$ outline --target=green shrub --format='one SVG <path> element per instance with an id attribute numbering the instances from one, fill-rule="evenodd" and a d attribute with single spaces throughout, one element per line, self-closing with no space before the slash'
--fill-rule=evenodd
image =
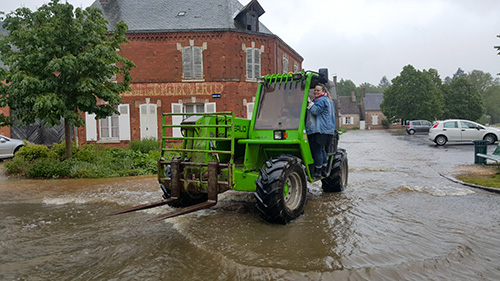
<path id="1" fill-rule="evenodd" d="M 131 176 L 153 174 L 157 173 L 157 161 L 159 160 L 161 153 L 158 149 L 144 153 L 139 150 L 112 148 L 99 145 L 85 145 L 77 148 L 73 146 L 74 152 L 72 158 L 61 162 L 60 159 L 64 158 L 65 152 L 65 148 L 64 143 L 60 144 L 55 144 L 50 151 L 47 147 L 40 145 L 30 145 L 20 151 L 13 160 L 5 163 L 6 174 L 16 174 L 30 178 L 58 178 L 62 177 L 81 178 L 96 178 L 126 176 Z"/>
<path id="2" fill-rule="evenodd" d="M 384 129 L 389 129 L 390 125 L 389 121 L 386 119 L 382 119 L 381 122 Z"/>
<path id="3" fill-rule="evenodd" d="M 160 141 L 157 140 L 153 138 L 149 138 L 138 141 L 130 141 L 129 145 L 129 149 L 135 151 L 139 151 L 143 153 L 147 153 L 151 151 L 159 151 L 160 149 Z"/>
<path id="4" fill-rule="evenodd" d="M 58 159 L 65 159 L 66 155 L 66 145 L 64 141 L 60 143 L 53 143 L 53 145 L 51 149 L 50 148 L 50 153 L 49 157 L 51 158 Z M 72 153 L 73 155 L 77 153 L 78 151 L 78 147 L 77 147 L 75 142 L 72 142 L 71 145 Z"/>
<path id="5" fill-rule="evenodd" d="M 49 156 L 49 152 L 50 152 L 49 148 L 44 145 L 30 144 L 29 142 L 28 144 L 20 148 L 20 149 L 16 155 L 16 157 L 21 157 L 25 159 L 23 160 L 30 161 L 46 158 Z"/>
<path id="6" fill-rule="evenodd" d="M 100 159 L 105 158 L 109 149 L 105 147 L 98 145 L 91 144 L 87 144 L 81 147 L 74 153 L 73 158 L 78 160 L 87 162 L 91 163 L 100 161 Z"/>
<path id="7" fill-rule="evenodd" d="M 75 159 L 71 168 L 69 176 L 73 178 L 95 178 L 116 177 L 120 175 L 111 169 L 106 165 L 86 162 L 84 161 L 75 161 Z"/>
<path id="8" fill-rule="evenodd" d="M 22 174 L 24 173 L 24 169 L 26 165 L 26 163 L 25 159 L 17 154 L 16 155 L 12 160 L 12 161 L 5 162 L 4 167 L 5 165 L 6 171 L 5 169 L 6 174 Z"/>
<path id="9" fill-rule="evenodd" d="M 361 128 L 359 126 L 355 126 L 351 129 L 355 130 L 359 130 Z"/>
<path id="10" fill-rule="evenodd" d="M 70 163 L 66 161 L 62 161 L 51 159 L 41 159 L 33 162 L 25 168 L 25 175 L 30 178 L 54 178 L 67 177 L 70 173 Z"/>

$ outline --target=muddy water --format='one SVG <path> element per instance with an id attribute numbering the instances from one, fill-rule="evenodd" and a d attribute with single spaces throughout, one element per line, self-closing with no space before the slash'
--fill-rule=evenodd
<path id="1" fill-rule="evenodd" d="M 500 195 L 462 186 L 441 177 L 438 173 L 449 173 L 455 165 L 473 163 L 472 145 L 435 147 L 422 136 L 408 136 L 372 131 L 353 131 L 342 136 L 341 145 L 348 150 L 350 173 L 348 190 L 340 194 L 323 194 L 319 186 L 310 184 L 307 207 L 303 216 L 286 226 L 266 224 L 253 209 L 254 200 L 251 194 L 230 192 L 220 195 L 221 203 L 211 209 L 156 223 L 145 223 L 146 219 L 167 211 L 169 207 L 110 217 L 103 215 L 110 211 L 160 199 L 160 194 L 155 176 L 92 180 L 27 180 L 0 178 L 0 280 L 334 280 L 500 280 L 500 274 Z"/>

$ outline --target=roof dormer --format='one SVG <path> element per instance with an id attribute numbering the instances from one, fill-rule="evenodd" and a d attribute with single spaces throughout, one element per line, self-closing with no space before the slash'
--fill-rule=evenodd
<path id="1" fill-rule="evenodd" d="M 242 29 L 250 31 L 259 32 L 259 17 L 265 12 L 264 10 L 257 0 L 253 0 L 248 4 L 239 12 L 235 18 L 235 23 L 236 27 Z"/>

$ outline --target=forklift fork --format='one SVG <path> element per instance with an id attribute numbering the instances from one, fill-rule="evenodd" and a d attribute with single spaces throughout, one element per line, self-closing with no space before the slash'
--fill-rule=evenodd
<path id="1" fill-rule="evenodd" d="M 174 217 L 204 209 L 209 208 L 217 204 L 218 185 L 218 181 L 217 177 L 219 168 L 219 162 L 215 161 L 208 162 L 208 197 L 207 201 L 190 206 L 174 210 L 150 219 L 147 222 L 152 222 Z M 180 159 L 176 159 L 171 161 L 171 197 L 167 199 L 128 208 L 110 213 L 107 215 L 114 215 L 132 212 L 156 207 L 168 204 L 179 200 L 182 186 L 180 178 Z"/>

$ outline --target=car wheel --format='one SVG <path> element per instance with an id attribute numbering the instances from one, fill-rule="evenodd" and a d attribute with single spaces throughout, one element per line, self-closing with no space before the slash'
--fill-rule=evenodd
<path id="1" fill-rule="evenodd" d="M 19 151 L 22 146 L 18 146 L 18 148 L 17 146 L 13 152 L 14 157 L 15 155 L 18 151 Z"/>
<path id="2" fill-rule="evenodd" d="M 445 136 L 441 135 L 439 137 L 438 135 L 435 139 L 435 143 L 440 146 L 444 145 L 445 143 L 446 145 L 447 139 Z"/>
<path id="3" fill-rule="evenodd" d="M 411 129 L 408 131 L 409 136 L 410 135 L 411 135 L 415 134 L 415 130 Z"/>
<path id="4" fill-rule="evenodd" d="M 493 135 L 493 134 L 489 134 L 487 135 L 482 139 L 489 142 L 487 143 L 489 144 L 493 144 L 497 141 L 496 136 Z"/>

